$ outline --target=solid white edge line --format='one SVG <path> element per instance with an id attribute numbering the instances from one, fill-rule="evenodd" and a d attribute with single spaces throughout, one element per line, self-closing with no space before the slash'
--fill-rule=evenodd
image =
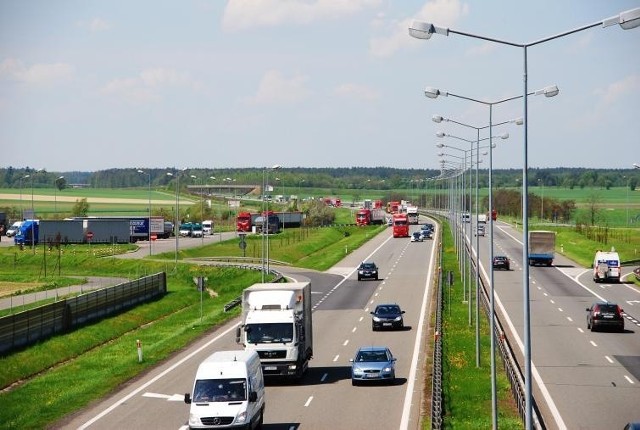
<path id="1" fill-rule="evenodd" d="M 410 371 L 407 380 L 408 381 L 404 401 L 403 411 L 399 429 L 403 430 L 408 429 L 409 421 L 410 417 L 411 403 L 417 370 L 418 360 L 426 311 L 430 288 L 431 285 L 436 254 L 435 252 L 436 241 L 434 240 L 432 244 L 431 255 L 431 261 L 429 265 L 429 269 L 425 286 L 416 338 L 414 346 Z"/>

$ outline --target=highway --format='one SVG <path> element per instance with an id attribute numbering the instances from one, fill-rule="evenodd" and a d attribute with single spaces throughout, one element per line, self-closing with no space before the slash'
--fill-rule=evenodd
<path id="1" fill-rule="evenodd" d="M 409 238 L 392 238 L 390 229 L 373 238 L 367 244 L 350 254 L 334 268 L 322 273 L 292 268 L 286 275 L 297 281 L 310 280 L 312 287 L 314 338 L 314 356 L 308 372 L 301 382 L 272 381 L 267 383 L 265 429 L 294 429 L 298 428 L 321 429 L 418 429 L 423 398 L 424 361 L 430 352 L 426 351 L 425 340 L 434 272 L 435 241 L 411 243 Z M 183 394 L 190 391 L 198 364 L 215 350 L 240 349 L 235 342 L 235 329 L 240 321 L 236 319 L 201 339 L 160 366 L 131 382 L 116 392 L 55 426 L 55 428 L 126 429 L 148 428 L 181 429 L 186 428 L 189 406 L 183 403 Z M 388 345 L 396 358 L 396 382 L 388 385 L 352 386 L 350 379 L 350 361 L 357 348 L 363 345 Z M 398 302 L 405 311 L 405 331 L 372 331 L 370 311 L 376 303 Z M 357 281 L 355 269 L 362 260 L 374 260 L 380 268 L 380 281 Z"/>
<path id="2" fill-rule="evenodd" d="M 553 267 L 530 267 L 530 300 L 533 395 L 540 405 L 549 429 L 586 429 L 623 428 L 626 423 L 640 420 L 640 291 L 634 285 L 597 283 L 593 282 L 591 269 L 582 268 L 557 253 Z M 494 255 L 507 255 L 511 261 L 511 271 L 495 271 L 496 309 L 519 362 L 523 363 L 524 348 L 523 329 L 524 324 L 523 287 L 522 234 L 507 224 L 497 221 L 494 231 Z M 625 332 L 592 332 L 586 329 L 586 309 L 596 300 L 606 300 L 618 303 L 626 312 Z M 480 259 L 483 273 L 489 277 L 489 231 L 486 237 L 480 237 Z M 625 267 L 624 274 L 632 270 Z M 472 242 L 475 247 L 475 236 Z"/>

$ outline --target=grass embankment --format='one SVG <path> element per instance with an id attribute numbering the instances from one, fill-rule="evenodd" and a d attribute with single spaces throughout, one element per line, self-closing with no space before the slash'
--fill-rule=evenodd
<path id="1" fill-rule="evenodd" d="M 442 273 L 454 272 L 454 286 L 447 292 L 448 286 L 444 286 L 442 323 L 443 327 L 443 387 L 445 415 L 444 420 L 444 429 L 486 429 L 492 427 L 490 342 L 489 321 L 483 311 L 480 316 L 480 367 L 476 367 L 476 350 L 475 321 L 469 326 L 468 303 L 463 301 L 463 289 L 453 241 L 448 224 L 443 224 L 443 246 Z M 522 429 L 523 425 L 511 394 L 510 383 L 506 376 L 499 353 L 496 351 L 496 378 L 499 426 L 503 429 Z"/>
<path id="2" fill-rule="evenodd" d="M 90 253 L 88 247 L 76 247 L 77 252 L 64 252 L 60 260 L 63 274 L 69 276 L 112 276 L 134 278 L 166 270 L 168 277 L 168 294 L 160 300 L 139 306 L 133 310 L 67 334 L 58 336 L 2 358 L 0 369 L 0 428 L 42 428 L 102 397 L 139 373 L 157 364 L 223 322 L 237 315 L 238 309 L 224 314 L 223 305 L 240 294 L 243 288 L 260 281 L 261 272 L 181 263 L 173 271 L 173 261 L 124 260 L 98 257 L 109 253 L 94 245 Z M 272 238 L 270 258 L 310 268 L 322 269 L 331 266 L 344 257 L 345 251 L 355 249 L 382 228 L 362 228 L 346 227 L 308 230 L 303 240 L 295 240 L 296 230 L 287 231 L 281 236 L 282 244 Z M 14 273 L 20 273 L 20 280 L 58 285 L 66 276 L 43 278 L 42 264 L 46 261 L 42 249 L 17 251 L 13 248 L 0 249 L 0 278 L 9 281 Z M 180 257 L 209 256 L 226 252 L 225 247 L 231 246 L 237 252 L 237 239 L 198 249 L 181 250 Z M 200 311 L 200 296 L 191 280 L 195 276 L 207 276 L 209 287 L 217 293 L 217 297 L 204 297 L 202 323 Z M 136 339 L 143 341 L 144 363 L 137 363 Z M 24 413 L 24 405 L 38 405 L 37 413 Z"/>

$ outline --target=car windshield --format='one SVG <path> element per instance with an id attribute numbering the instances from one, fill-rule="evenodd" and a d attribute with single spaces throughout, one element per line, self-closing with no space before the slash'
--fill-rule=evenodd
<path id="1" fill-rule="evenodd" d="M 376 310 L 376 313 L 381 315 L 388 314 L 399 314 L 400 310 L 399 306 L 393 305 L 386 305 L 382 306 L 378 306 Z"/>
<path id="2" fill-rule="evenodd" d="M 363 263 L 361 266 L 362 269 L 365 269 L 370 270 L 375 269 L 375 265 L 372 263 Z"/>
<path id="3" fill-rule="evenodd" d="M 360 351 L 357 356 L 355 361 L 362 362 L 384 362 L 389 361 L 385 350 L 374 350 L 372 351 Z"/>
<path id="4" fill-rule="evenodd" d="M 225 402 L 242 401 L 246 400 L 246 379 L 204 379 L 202 380 L 197 380 L 194 389 L 194 393 L 193 402 Z"/>

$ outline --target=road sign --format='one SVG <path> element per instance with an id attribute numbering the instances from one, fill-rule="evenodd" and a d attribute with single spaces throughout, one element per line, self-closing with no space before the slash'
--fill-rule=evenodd
<path id="1" fill-rule="evenodd" d="M 156 234 L 152 234 L 150 237 L 152 241 L 155 241 L 157 239 L 157 235 Z"/>
<path id="2" fill-rule="evenodd" d="M 90 231 L 86 233 L 87 240 L 88 238 L 89 240 L 93 238 L 94 235 L 93 232 Z"/>

